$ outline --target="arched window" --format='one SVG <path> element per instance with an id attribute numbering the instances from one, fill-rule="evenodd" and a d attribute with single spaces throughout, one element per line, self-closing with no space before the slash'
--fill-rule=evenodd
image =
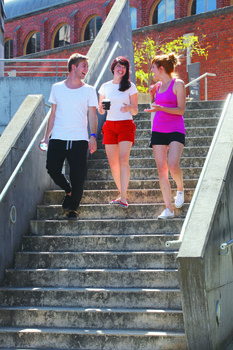
<path id="1" fill-rule="evenodd" d="M 193 0 L 191 8 L 191 15 L 193 15 L 209 11 L 215 10 L 216 8 L 216 0 Z"/>
<path id="2" fill-rule="evenodd" d="M 30 35 L 27 41 L 26 46 L 25 54 L 27 55 L 28 54 L 35 53 L 40 51 L 40 33 L 38 32 L 34 32 L 34 33 Z"/>
<path id="3" fill-rule="evenodd" d="M 13 58 L 13 40 L 11 39 L 9 39 L 5 41 L 4 48 L 4 57 L 5 59 L 9 59 Z"/>
<path id="4" fill-rule="evenodd" d="M 131 27 L 132 29 L 136 29 L 137 27 L 137 9 L 134 7 L 130 7 L 131 21 Z"/>
<path id="5" fill-rule="evenodd" d="M 90 40 L 94 39 L 97 35 L 102 25 L 102 18 L 98 16 L 94 16 L 96 17 L 93 17 L 88 21 L 86 26 L 85 27 L 83 38 L 84 41 L 89 40 Z"/>
<path id="6" fill-rule="evenodd" d="M 54 37 L 54 43 L 53 48 L 65 46 L 70 44 L 70 26 L 66 24 L 62 24 L 58 29 Z"/>
<path id="7" fill-rule="evenodd" d="M 156 3 L 152 17 L 152 24 L 156 24 L 165 22 L 170 21 L 175 19 L 175 0 L 162 0 L 158 2 L 156 2 Z"/>

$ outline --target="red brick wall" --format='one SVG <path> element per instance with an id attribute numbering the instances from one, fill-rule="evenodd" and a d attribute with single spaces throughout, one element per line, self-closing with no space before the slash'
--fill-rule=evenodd
<path id="1" fill-rule="evenodd" d="M 133 38 L 134 42 L 141 42 L 145 36 L 149 36 L 156 40 L 165 41 L 172 40 L 179 36 L 189 33 L 193 33 L 202 39 L 202 45 L 205 47 L 210 45 L 208 59 L 196 56 L 192 58 L 192 62 L 200 62 L 200 74 L 207 72 L 216 73 L 218 77 L 212 77 L 208 78 L 208 99 L 216 100 L 225 98 L 228 93 L 233 91 L 233 82 L 230 76 L 233 65 L 233 32 L 232 28 L 233 16 L 233 7 L 223 8 L 230 5 L 230 0 L 217 0 L 217 7 L 223 9 L 191 17 L 187 17 L 188 7 L 190 0 L 176 0 L 176 18 L 182 18 L 179 20 L 153 26 L 148 26 L 150 12 L 155 0 L 130 0 L 130 5 L 137 8 L 138 26 L 144 27 L 144 35 L 140 29 L 133 31 Z M 106 7 L 102 7 L 106 0 L 88 0 L 63 7 L 59 7 L 27 17 L 12 21 L 6 22 L 5 27 L 6 31 L 5 38 L 12 38 L 14 41 L 14 57 L 22 56 L 24 44 L 27 37 L 30 32 L 37 30 L 41 33 L 41 48 L 42 52 L 38 53 L 35 57 L 48 58 L 67 58 L 75 51 L 86 54 L 89 48 L 89 44 L 83 43 L 84 44 L 73 45 L 60 49 L 51 50 L 51 42 L 54 31 L 61 22 L 65 22 L 71 26 L 71 45 L 81 41 L 81 32 L 84 25 L 88 18 L 93 15 L 101 16 L 104 21 L 114 2 L 113 0 Z M 183 60 L 183 64 L 178 67 L 177 71 L 182 79 L 187 83 L 188 79 L 186 69 L 186 60 Z M 201 99 L 204 99 L 204 79 L 200 83 Z M 19 30 L 15 30 L 19 25 Z M 206 37 L 202 38 L 203 33 Z"/>
<path id="2" fill-rule="evenodd" d="M 207 72 L 216 74 L 216 77 L 208 77 L 208 100 L 218 100 L 225 99 L 228 94 L 233 91 L 233 81 L 232 77 L 233 59 L 233 32 L 232 28 L 233 18 L 233 7 L 226 11 L 222 10 L 222 14 L 213 16 L 209 16 L 205 14 L 179 20 L 179 21 L 172 25 L 160 25 L 147 27 L 145 33 L 138 32 L 137 30 L 133 36 L 134 42 L 139 42 L 144 40 L 146 36 L 152 38 L 156 41 L 172 40 L 179 36 L 189 33 L 193 33 L 201 39 L 201 45 L 205 47 L 209 46 L 208 51 L 208 59 L 196 55 L 192 57 L 192 63 L 200 62 L 200 75 L 201 75 Z M 181 65 L 177 67 L 177 72 L 182 79 L 188 84 L 188 75 L 186 71 L 186 58 L 184 58 Z M 201 100 L 205 99 L 204 82 L 204 78 L 200 82 L 200 88 Z M 202 34 L 207 36 L 202 38 Z"/>
<path id="3" fill-rule="evenodd" d="M 81 41 L 81 31 L 89 17 L 94 15 L 102 17 L 103 22 L 106 17 L 106 8 L 102 7 L 106 0 L 90 0 L 76 3 L 62 7 L 55 8 L 50 11 L 45 11 L 12 21 L 6 21 L 5 26 L 5 38 L 14 38 L 14 32 L 16 27 L 21 25 L 20 33 L 14 46 L 14 56 L 23 56 L 23 49 L 25 45 L 25 40 L 29 33 L 36 30 L 40 32 L 42 40 L 41 41 L 41 51 L 46 50 L 51 48 L 52 37 L 57 27 L 63 22 L 70 25 L 71 29 L 71 44 L 76 43 Z M 43 30 L 44 26 L 46 29 L 44 34 Z M 77 10 L 76 14 L 72 15 Z"/>

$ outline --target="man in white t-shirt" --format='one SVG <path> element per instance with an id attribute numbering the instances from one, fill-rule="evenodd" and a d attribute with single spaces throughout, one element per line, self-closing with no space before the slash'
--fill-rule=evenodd
<path id="1" fill-rule="evenodd" d="M 97 124 L 97 119 L 96 110 L 98 103 L 96 92 L 93 87 L 83 82 L 88 70 L 88 57 L 78 54 L 72 54 L 68 61 L 68 76 L 66 80 L 56 83 L 52 87 L 49 101 L 52 105 L 44 138 L 42 142 L 48 144 L 47 163 L 46 167 L 49 174 L 55 183 L 65 191 L 65 196 L 62 203 L 63 209 L 69 211 L 67 215 L 69 220 L 77 220 L 77 209 L 80 203 L 82 197 L 87 168 L 87 158 L 88 144 L 90 153 L 96 152 L 97 146 L 96 140 Z M 62 172 L 63 162 L 66 158 L 70 167 L 70 184 Z M 89 119 L 90 139 L 88 136 L 88 129 L 87 114 Z"/>

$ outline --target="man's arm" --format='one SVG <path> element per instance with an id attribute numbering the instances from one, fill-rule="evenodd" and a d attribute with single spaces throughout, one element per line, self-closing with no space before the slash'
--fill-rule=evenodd
<path id="1" fill-rule="evenodd" d="M 95 134 L 96 136 L 97 130 L 97 120 L 96 107 L 88 107 L 88 114 L 89 120 L 90 134 Z M 92 135 L 89 140 L 89 147 L 90 153 L 94 153 L 96 151 L 97 147 L 96 137 Z"/>
<path id="2" fill-rule="evenodd" d="M 49 138 L 52 132 L 54 124 L 54 122 L 56 114 L 56 110 L 57 106 L 56 104 L 52 104 L 49 118 L 47 124 L 45 133 L 44 138 L 41 142 L 42 143 L 44 142 L 48 144 L 49 142 Z"/>

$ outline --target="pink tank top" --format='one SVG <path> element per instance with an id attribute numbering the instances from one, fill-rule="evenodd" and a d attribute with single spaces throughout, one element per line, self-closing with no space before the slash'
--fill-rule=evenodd
<path id="1" fill-rule="evenodd" d="M 179 132 L 185 134 L 185 129 L 183 116 L 174 114 L 170 114 L 162 111 L 157 111 L 155 114 L 153 121 L 152 131 L 155 131 L 164 133 Z M 173 89 L 174 84 L 176 79 L 174 78 L 165 92 L 161 93 L 159 93 L 160 85 L 159 86 L 156 93 L 155 99 L 155 103 L 164 107 L 172 108 L 177 107 L 177 96 L 174 94 Z"/>

